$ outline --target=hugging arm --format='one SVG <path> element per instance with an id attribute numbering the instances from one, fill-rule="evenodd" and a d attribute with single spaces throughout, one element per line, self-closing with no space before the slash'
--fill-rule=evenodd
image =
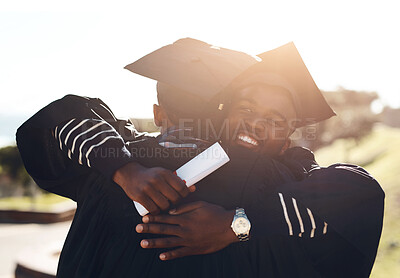
<path id="1" fill-rule="evenodd" d="M 302 205 L 275 190 L 272 184 L 281 183 L 278 172 L 273 170 L 267 171 L 264 165 L 264 159 L 250 158 L 246 152 L 243 158 L 240 153 L 231 153 L 231 161 L 225 170 L 213 176 L 212 186 L 207 186 L 210 190 L 207 195 L 226 196 L 221 198 L 210 197 L 214 200 L 206 199 L 218 203 L 218 199 L 225 203 L 226 209 L 216 210 L 214 215 L 210 213 L 213 204 L 203 202 L 199 205 L 193 205 L 193 210 L 186 210 L 186 204 L 169 216 L 162 215 L 155 217 L 150 216 L 143 219 L 145 223 L 139 225 L 139 231 L 156 234 L 166 230 L 170 235 L 180 238 L 173 241 L 183 241 L 183 247 L 165 252 L 166 259 L 173 259 L 177 257 L 198 254 L 199 250 L 198 246 L 204 246 L 208 244 L 214 244 L 214 252 L 224 248 L 223 242 L 228 244 L 240 241 L 231 229 L 235 207 L 243 207 L 252 225 L 250 232 L 251 240 L 256 240 L 278 235 L 295 237 L 310 238 L 324 236 L 327 232 L 327 224 L 311 211 Z M 172 247 L 168 238 L 158 239 L 147 239 L 145 248 L 159 248 Z M 287 224 L 287 216 L 293 216 L 297 219 L 293 219 L 293 226 L 289 230 Z M 301 227 L 298 223 L 297 215 L 302 218 Z M 210 223 L 220 228 L 214 229 L 209 228 Z M 172 231 L 167 231 L 172 225 L 178 225 L 178 229 L 174 226 Z M 209 215 L 200 219 L 197 215 Z M 197 238 L 196 242 L 192 242 L 191 238 Z M 213 248 L 202 248 L 202 252 L 206 249 L 210 250 Z M 231 198 L 229 205 L 225 202 Z M 214 223 L 213 219 L 221 219 Z M 221 236 L 225 236 L 225 240 L 221 240 Z M 274 165 L 268 164 L 272 169 Z M 174 230 L 176 234 L 171 234 Z M 219 233 L 212 231 L 220 231 Z M 174 245 L 177 247 L 182 245 Z"/>
<path id="2" fill-rule="evenodd" d="M 116 120 L 114 116 L 111 112 L 101 100 L 76 96 L 74 95 L 68 95 L 63 98 L 55 101 L 51 103 L 42 109 L 25 122 L 17 131 L 16 138 L 18 147 L 25 166 L 28 172 L 42 188 L 51 192 L 76 200 L 79 185 L 70 181 L 88 172 L 87 167 L 83 167 L 71 160 L 71 153 L 66 154 L 65 139 L 72 139 L 70 132 L 67 132 L 68 125 L 72 126 L 73 122 L 80 122 L 81 124 L 94 125 L 94 122 L 105 122 L 109 121 L 116 126 L 121 125 L 121 121 Z M 124 148 L 124 143 L 122 137 L 115 137 L 115 140 L 110 140 L 106 143 L 112 148 L 120 148 L 125 154 L 112 162 L 112 167 L 119 167 L 126 163 L 130 160 L 129 155 Z M 75 151 L 83 159 L 86 164 L 87 160 L 83 153 L 78 151 L 80 146 L 76 146 Z M 94 164 L 102 170 L 102 164 L 97 165 L 97 162 L 93 161 Z M 130 135 L 134 137 L 133 131 Z M 112 171 L 108 170 L 108 174 Z"/>
<path id="3" fill-rule="evenodd" d="M 378 182 L 367 172 L 359 166 L 344 164 L 335 164 L 325 168 L 318 168 L 311 171 L 309 178 L 297 183 L 286 183 L 279 187 L 280 191 L 285 195 L 293 197 L 316 213 L 329 224 L 329 228 L 336 233 L 348 248 L 359 254 L 360 263 L 368 274 L 371 270 L 375 259 L 383 224 L 384 200 L 384 193 Z M 321 256 L 318 260 L 322 261 Z"/>
<path id="4" fill-rule="evenodd" d="M 252 224 L 251 235 L 252 239 L 280 235 L 297 238 L 300 244 L 304 245 L 305 252 L 315 263 L 315 267 L 322 273 L 328 274 L 336 270 L 332 269 L 332 265 L 344 266 L 343 271 L 366 274 L 370 272 L 374 261 L 382 227 L 384 193 L 378 183 L 364 170 L 357 166 L 337 164 L 326 168 L 314 168 L 308 177 L 301 181 L 285 183 L 279 186 L 274 194 L 269 196 L 260 194 L 259 200 L 253 200 L 252 205 L 244 207 Z M 191 211 L 173 216 L 162 216 L 144 218 L 144 224 L 140 224 L 140 229 L 145 232 L 162 234 L 168 230 L 169 224 L 178 225 L 181 229 L 175 227 L 175 231 L 169 231 L 168 234 L 180 238 L 197 238 L 197 242 L 218 246 L 221 241 L 218 234 L 211 234 L 206 229 L 207 219 L 202 220 L 196 215 L 208 212 L 206 208 L 209 204 L 205 204 Z M 178 257 L 197 254 L 198 250 L 186 243 L 171 245 L 167 238 L 146 240 L 146 248 L 181 247 L 163 253 L 164 259 L 173 259 Z M 226 231 L 223 226 L 228 227 L 233 215 L 226 213 L 224 217 L 229 220 L 222 220 L 214 224 L 221 226 L 218 231 Z M 229 234 L 225 232 L 225 237 L 230 239 L 229 243 L 235 242 Z M 191 234 L 186 234 L 185 230 L 191 230 Z M 213 243 L 206 241 L 210 239 L 215 239 Z M 216 217 L 209 213 L 209 218 Z"/>
<path id="5" fill-rule="evenodd" d="M 236 210 L 230 210 L 214 204 L 201 201 L 185 204 L 172 211 L 167 215 L 154 216 L 150 215 L 143 217 L 143 224 L 137 225 L 136 230 L 140 233 L 145 233 L 169 235 L 170 237 L 146 239 L 141 242 L 142 248 L 167 248 L 180 247 L 160 254 L 161 259 L 168 260 L 186 256 L 212 253 L 220 250 L 233 243 L 239 242 L 238 238 L 230 227 Z M 297 204 L 295 198 L 286 198 L 280 193 L 275 197 L 265 198 L 258 206 L 244 207 L 252 226 L 250 233 L 251 241 L 278 235 L 310 239 L 324 237 L 328 232 L 328 225 L 310 210 L 301 204 Z M 290 223 L 289 215 L 296 218 Z"/>
<path id="6" fill-rule="evenodd" d="M 120 185 L 131 199 L 138 201 L 144 205 L 150 212 L 155 213 L 170 206 L 167 199 L 173 202 L 186 195 L 190 192 L 182 181 L 166 169 L 158 168 L 146 168 L 137 163 L 137 159 L 129 152 L 125 142 L 142 139 L 131 124 L 127 121 L 117 119 L 105 103 L 99 99 L 68 95 L 63 98 L 53 102 L 42 109 L 24 123 L 17 131 L 17 144 L 28 173 L 32 176 L 39 186 L 48 191 L 76 200 L 80 184 L 72 181 L 93 170 Z"/>

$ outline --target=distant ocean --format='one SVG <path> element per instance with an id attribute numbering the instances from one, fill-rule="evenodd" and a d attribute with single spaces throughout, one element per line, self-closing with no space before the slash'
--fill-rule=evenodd
<path id="1" fill-rule="evenodd" d="M 30 116 L 20 115 L 14 115 L 0 114 L 0 148 L 3 147 L 11 145 L 15 145 L 15 135 L 17 128 Z"/>

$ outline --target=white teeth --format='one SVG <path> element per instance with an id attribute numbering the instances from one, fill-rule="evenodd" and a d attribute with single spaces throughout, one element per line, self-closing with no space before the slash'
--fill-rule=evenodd
<path id="1" fill-rule="evenodd" d="M 238 137 L 240 140 L 255 146 L 258 146 L 258 142 L 250 137 L 245 135 L 239 135 Z"/>

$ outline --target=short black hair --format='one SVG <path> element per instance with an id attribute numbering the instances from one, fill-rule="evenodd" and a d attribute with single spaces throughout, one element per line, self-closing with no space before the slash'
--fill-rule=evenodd
<path id="1" fill-rule="evenodd" d="M 159 104 L 163 107 L 171 121 L 182 119 L 193 119 L 202 118 L 202 109 L 201 108 L 206 106 L 206 104 L 200 97 L 193 95 L 173 86 L 169 85 L 165 83 L 157 82 L 157 99 Z"/>
<path id="2" fill-rule="evenodd" d="M 206 101 L 202 98 L 165 83 L 159 82 L 157 84 L 157 97 L 159 105 L 163 108 L 171 122 L 176 125 L 181 124 L 180 120 L 185 120 L 184 124 L 186 128 L 191 128 L 195 134 L 200 138 L 208 140 L 210 136 L 213 137 L 206 129 L 210 127 L 210 123 L 215 130 L 219 130 L 221 122 L 225 117 L 225 110 L 223 111 L 218 110 L 218 98 L 214 99 L 211 101 Z"/>

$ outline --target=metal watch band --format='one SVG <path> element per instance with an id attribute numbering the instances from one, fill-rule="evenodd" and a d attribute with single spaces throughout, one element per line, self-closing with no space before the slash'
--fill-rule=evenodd
<path id="1" fill-rule="evenodd" d="M 236 216 L 239 217 L 243 217 L 247 219 L 248 221 L 248 219 L 243 208 L 236 208 Z M 249 233 L 245 233 L 247 234 L 236 234 L 239 240 L 239 241 L 243 242 L 241 241 L 248 241 L 249 239 Z"/>
<path id="2" fill-rule="evenodd" d="M 245 212 L 243 208 L 236 208 L 236 215 L 239 217 L 246 217 L 247 219 Z"/>
<path id="3" fill-rule="evenodd" d="M 244 241 L 248 241 L 249 239 L 249 235 L 247 234 L 238 234 L 237 236 L 239 240 L 239 241 L 243 242 Z"/>

